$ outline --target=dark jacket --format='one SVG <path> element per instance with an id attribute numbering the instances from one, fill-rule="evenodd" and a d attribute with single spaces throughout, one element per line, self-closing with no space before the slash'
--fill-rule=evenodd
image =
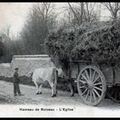
<path id="1" fill-rule="evenodd" d="M 20 79 L 19 81 L 19 76 L 17 72 L 15 72 L 13 76 L 14 78 L 13 82 L 15 83 L 19 83 Z"/>

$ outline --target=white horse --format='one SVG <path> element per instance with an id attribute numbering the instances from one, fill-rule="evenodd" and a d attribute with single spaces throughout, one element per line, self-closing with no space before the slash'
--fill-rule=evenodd
<path id="1" fill-rule="evenodd" d="M 46 68 L 41 68 L 35 69 L 33 73 L 31 74 L 32 80 L 34 83 L 36 87 L 36 94 L 42 94 L 42 87 L 44 82 L 47 81 L 48 81 L 49 84 L 52 89 L 52 97 L 55 97 L 57 93 L 56 87 L 57 83 L 57 80 L 58 76 L 61 77 L 63 77 L 63 73 L 62 69 L 59 68 L 58 70 L 56 67 L 48 67 Z"/>

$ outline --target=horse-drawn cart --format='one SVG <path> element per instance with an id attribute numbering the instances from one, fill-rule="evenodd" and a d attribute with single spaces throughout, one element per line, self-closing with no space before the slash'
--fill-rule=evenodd
<path id="1" fill-rule="evenodd" d="M 97 105 L 102 101 L 105 96 L 110 98 L 115 101 L 118 102 L 120 101 L 120 97 L 119 93 L 120 89 L 119 84 L 120 86 L 120 21 L 117 21 L 113 22 L 110 21 L 106 22 L 84 23 L 74 29 L 75 28 L 61 29 L 57 30 L 57 32 L 53 32 L 50 34 L 46 43 L 49 55 L 53 56 L 53 58 L 57 58 L 61 65 L 68 69 L 66 66 L 70 66 L 70 71 L 71 78 L 74 78 L 77 82 L 77 86 L 78 92 L 81 98 L 84 102 L 85 103 L 91 105 Z M 69 64 L 69 60 L 71 65 L 67 65 L 65 64 Z M 86 62 L 84 61 L 89 60 Z M 82 61 L 79 60 L 84 60 Z"/>
<path id="2" fill-rule="evenodd" d="M 78 94 L 79 94 L 82 100 L 85 104 L 92 105 L 98 105 L 106 96 L 112 99 L 113 101 L 118 102 L 120 101 L 120 86 L 119 88 L 120 82 L 120 71 L 119 67 L 117 67 L 113 66 L 109 67 L 105 65 L 98 66 L 98 65 L 87 63 L 89 62 L 77 61 L 73 61 L 75 62 L 71 62 L 71 78 L 72 78 L 76 79 L 77 85 Z"/>

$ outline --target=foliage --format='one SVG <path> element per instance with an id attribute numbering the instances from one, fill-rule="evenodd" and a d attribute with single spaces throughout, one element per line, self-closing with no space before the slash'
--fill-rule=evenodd
<path id="1" fill-rule="evenodd" d="M 4 47 L 3 45 L 2 49 L 3 49 L 1 52 L 3 51 L 2 56 L 0 58 L 0 62 L 5 62 L 3 63 L 10 62 L 11 62 L 12 58 L 13 55 L 22 54 L 24 54 L 25 53 L 24 48 L 22 44 L 22 41 L 18 40 L 19 41 L 13 40 L 7 40 L 3 42 Z"/>
<path id="2" fill-rule="evenodd" d="M 3 42 L 0 41 L 0 57 L 3 56 L 4 52 L 4 46 Z"/>
<path id="3" fill-rule="evenodd" d="M 88 61 L 99 64 L 116 65 L 118 65 L 120 60 L 120 22 L 118 21 L 113 23 L 112 22 L 108 22 L 94 23 L 90 24 L 90 23 L 83 24 L 76 29 L 67 30 L 65 29 L 61 29 L 61 28 L 56 31 L 53 31 L 53 32 L 49 34 L 48 38 L 46 41 L 46 48 L 48 49 L 48 53 L 51 57 L 58 61 L 58 63 L 64 67 L 65 67 L 65 64 L 69 62 L 71 60 L 75 61 L 78 60 Z"/>

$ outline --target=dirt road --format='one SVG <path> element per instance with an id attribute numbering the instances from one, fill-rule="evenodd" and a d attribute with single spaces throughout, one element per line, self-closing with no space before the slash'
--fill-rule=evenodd
<path id="1" fill-rule="evenodd" d="M 105 99 L 101 102 L 101 104 L 96 107 L 90 106 L 83 104 L 78 95 L 79 94 L 75 94 L 75 97 L 70 97 L 70 93 L 68 92 L 58 91 L 58 96 L 54 98 L 51 97 L 51 91 L 52 90 L 43 88 L 43 94 L 39 95 L 35 95 L 35 87 L 31 86 L 24 85 L 20 85 L 21 90 L 24 95 L 25 96 L 18 96 L 14 97 L 13 94 L 13 87 L 12 83 L 4 82 L 5 81 L 0 81 L 0 102 L 1 106 L 0 107 L 6 110 L 7 109 L 3 107 L 10 105 L 13 106 L 14 109 L 8 109 L 7 111 L 11 111 L 11 113 L 9 112 L 7 112 L 8 117 L 9 116 L 15 115 L 24 116 L 26 115 L 31 116 L 60 116 L 79 117 L 120 117 L 120 104 L 112 102 L 111 100 Z M 20 111 L 18 107 L 19 106 L 20 108 L 21 105 L 26 106 L 31 106 L 34 108 L 39 106 L 40 110 L 41 108 L 41 106 L 46 106 L 44 110 L 41 112 L 45 112 L 44 114 L 39 114 L 35 112 L 34 112 L 31 114 L 29 114 L 30 111 L 26 111 L 28 112 L 28 114 L 23 112 L 26 107 L 22 107 Z M 48 110 L 46 113 L 46 111 L 49 108 L 51 108 L 51 106 L 55 108 L 54 113 L 54 114 L 50 112 L 50 115 Z M 3 110 L 1 108 L 0 114 L 0 116 L 2 116 L 6 115 L 6 113 L 1 111 Z M 15 114 L 13 114 L 14 111 L 12 110 L 16 109 L 19 111 Z M 17 108 L 14 107 L 16 107 L 17 105 Z M 5 106 L 3 106 L 4 104 Z"/>

